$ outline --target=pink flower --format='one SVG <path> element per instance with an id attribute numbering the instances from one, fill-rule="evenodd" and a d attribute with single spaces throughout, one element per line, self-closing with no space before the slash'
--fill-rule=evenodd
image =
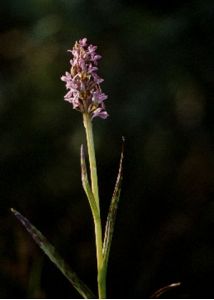
<path id="1" fill-rule="evenodd" d="M 73 106 L 73 108 L 83 113 L 88 113 L 92 118 L 99 117 L 104 119 L 108 117 L 108 114 L 105 109 L 104 101 L 109 97 L 102 92 L 100 85 L 104 80 L 97 75 L 98 66 L 98 61 L 102 57 L 96 53 L 97 46 L 88 45 L 86 37 L 76 42 L 72 50 L 67 50 L 72 53 L 73 57 L 70 61 L 71 67 L 70 72 L 66 72 L 60 79 L 66 83 L 67 94 L 64 97 L 65 101 L 70 102 Z"/>

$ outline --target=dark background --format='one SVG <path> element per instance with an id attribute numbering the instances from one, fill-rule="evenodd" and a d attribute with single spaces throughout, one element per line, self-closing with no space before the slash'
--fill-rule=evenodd
<path id="1" fill-rule="evenodd" d="M 94 126 L 103 219 L 106 216 L 117 172 L 122 134 L 126 137 L 126 152 L 123 188 L 111 253 L 108 276 L 108 297 L 119 298 L 138 298 L 149 297 L 156 289 L 173 282 L 182 281 L 182 286 L 164 295 L 170 298 L 214 298 L 214 264 L 213 138 L 214 28 L 214 4 L 213 0 L 177 1 L 167 1 L 61 0 L 6 0 L 0 4 L 0 172 L 0 298 L 78 298 L 79 296 L 62 275 L 48 260 L 9 211 L 9 207 L 14 207 L 26 216 L 41 230 L 92 289 L 96 291 L 96 269 L 93 225 L 88 203 L 82 190 L 80 178 L 79 153 L 80 144 L 85 141 L 81 115 L 63 100 L 65 88 L 59 77 L 69 68 L 69 55 L 66 51 L 73 46 L 75 41 L 86 36 L 91 44 L 96 44 L 103 58 L 100 64 L 99 74 L 104 77 L 103 90 L 109 97 L 106 104 L 110 117 L 105 121 L 98 119 L 94 120 Z"/>

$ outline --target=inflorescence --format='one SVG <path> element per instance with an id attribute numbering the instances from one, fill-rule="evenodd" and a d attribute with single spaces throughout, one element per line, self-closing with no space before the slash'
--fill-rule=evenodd
<path id="1" fill-rule="evenodd" d="M 65 101 L 72 102 L 73 108 L 83 113 L 88 113 L 92 119 L 96 117 L 99 117 L 104 119 L 108 117 L 108 113 L 105 109 L 104 101 L 108 96 L 102 92 L 100 85 L 104 80 L 98 76 L 97 72 L 98 68 L 98 61 L 102 57 L 96 53 L 97 46 L 92 45 L 88 45 L 86 37 L 76 42 L 72 50 L 67 50 L 72 53 L 73 57 L 70 61 L 71 67 L 70 72 L 66 72 L 64 76 L 60 79 L 66 83 L 66 89 L 69 90 L 64 97 Z"/>

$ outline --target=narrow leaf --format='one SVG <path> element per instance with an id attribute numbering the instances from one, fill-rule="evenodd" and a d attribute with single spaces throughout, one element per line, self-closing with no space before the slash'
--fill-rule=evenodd
<path id="1" fill-rule="evenodd" d="M 120 196 L 122 182 L 123 174 L 122 175 L 123 169 L 124 148 L 124 144 L 125 140 L 123 136 L 122 139 L 122 147 L 120 159 L 118 174 L 113 194 L 107 218 L 105 229 L 105 233 L 103 247 L 103 252 L 104 262 L 105 266 L 107 266 L 110 249 L 113 236 L 115 222 L 118 205 L 119 200 Z"/>
<path id="2" fill-rule="evenodd" d="M 82 185 L 88 199 L 93 216 L 95 217 L 95 213 L 96 215 L 98 211 L 96 202 L 90 186 L 88 178 L 86 165 L 85 158 L 84 149 L 82 144 L 81 146 L 80 154 L 81 162 L 81 175 Z"/>
<path id="3" fill-rule="evenodd" d="M 43 251 L 62 273 L 70 282 L 83 298 L 87 298 L 91 299 L 95 298 L 94 294 L 92 292 L 78 277 L 75 272 L 73 272 L 63 259 L 56 251 L 55 249 L 37 228 L 30 223 L 29 220 L 17 211 L 11 207 L 11 211 L 22 224 L 30 234 L 34 240 Z"/>
<path id="4" fill-rule="evenodd" d="M 181 284 L 181 282 L 176 282 L 178 283 L 173 283 L 159 289 L 155 292 L 154 292 L 150 298 L 152 299 L 156 299 L 160 297 L 161 295 L 170 290 L 180 286 Z"/>

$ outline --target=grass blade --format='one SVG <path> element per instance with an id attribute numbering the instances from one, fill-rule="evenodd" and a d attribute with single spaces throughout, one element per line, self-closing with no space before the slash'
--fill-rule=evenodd
<path id="1" fill-rule="evenodd" d="M 11 211 L 22 224 L 30 234 L 34 240 L 43 251 L 49 258 L 57 267 L 70 282 L 83 298 L 87 298 L 91 299 L 96 298 L 92 292 L 78 277 L 75 272 L 74 273 L 61 257 L 54 248 L 37 228 L 29 222 L 30 221 L 17 211 L 11 207 Z"/>
<path id="2" fill-rule="evenodd" d="M 124 148 L 124 144 L 125 140 L 123 136 L 122 141 L 122 147 L 120 159 L 118 174 L 113 194 L 107 218 L 105 229 L 105 233 L 103 247 L 103 251 L 104 263 L 107 268 L 110 249 L 113 235 L 114 228 L 116 217 L 117 209 L 120 196 L 122 182 L 123 174 L 123 168 Z"/>

